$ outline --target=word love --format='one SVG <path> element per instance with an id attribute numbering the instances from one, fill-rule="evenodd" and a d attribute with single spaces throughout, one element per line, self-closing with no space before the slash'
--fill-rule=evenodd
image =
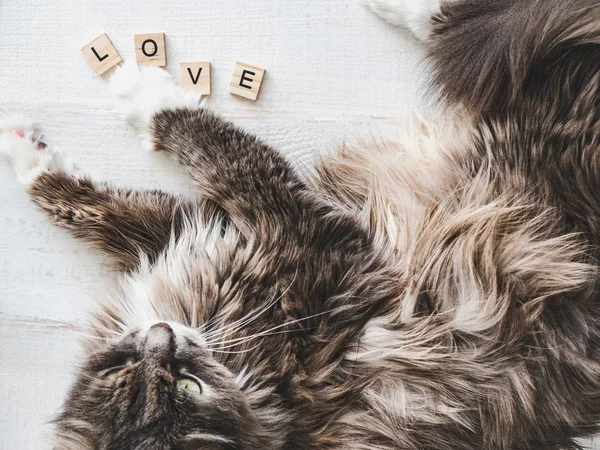
<path id="1" fill-rule="evenodd" d="M 102 34 L 81 48 L 82 52 L 93 69 L 98 75 L 102 75 L 116 65 L 123 61 L 121 57 L 106 34 Z M 252 100 L 256 100 L 259 92 L 265 71 L 265 69 L 244 63 L 236 61 L 229 88 L 230 93 Z M 163 67 L 167 65 L 165 38 L 164 33 L 154 33 L 150 34 L 138 34 L 134 36 L 136 60 L 139 65 L 152 65 Z M 210 62 L 180 62 L 180 85 L 189 90 L 205 95 L 211 95 L 211 75 Z"/>

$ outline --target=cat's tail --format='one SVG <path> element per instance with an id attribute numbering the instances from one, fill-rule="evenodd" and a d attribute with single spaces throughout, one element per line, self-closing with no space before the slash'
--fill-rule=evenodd
<path id="1" fill-rule="evenodd" d="M 561 209 L 571 227 L 568 231 L 584 232 L 596 245 L 600 242 L 600 0 L 453 0 L 441 3 L 441 12 L 431 17 L 434 25 L 427 41 L 434 82 L 448 102 L 466 107 L 476 126 L 473 149 L 498 171 L 498 179 L 507 178 L 507 172 L 520 175 L 528 189 L 536 190 L 543 201 Z"/>
<path id="2" fill-rule="evenodd" d="M 436 84 L 442 87 L 443 93 L 451 102 L 464 104 L 475 113 L 503 112 L 508 108 L 521 104 L 524 98 L 554 103 L 559 97 L 565 107 L 598 82 L 600 67 L 600 2 L 595 0 L 452 0 L 441 3 L 441 12 L 431 18 L 434 24 L 432 33 L 427 41 Z"/>

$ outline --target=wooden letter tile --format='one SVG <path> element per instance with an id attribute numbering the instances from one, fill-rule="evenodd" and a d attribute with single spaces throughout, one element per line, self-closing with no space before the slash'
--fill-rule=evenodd
<path id="1" fill-rule="evenodd" d="M 238 61 L 236 62 L 231 82 L 229 86 L 229 92 L 236 95 L 255 101 L 258 95 L 265 71 L 264 69 L 244 63 Z"/>
<path id="2" fill-rule="evenodd" d="M 180 62 L 180 85 L 185 88 L 192 91 L 197 92 L 203 95 L 210 95 L 211 91 L 210 62 Z"/>
<path id="3" fill-rule="evenodd" d="M 98 75 L 102 75 L 103 74 L 116 65 L 122 62 L 122 60 L 119 54 L 111 42 L 106 34 L 102 34 L 81 48 L 82 52 L 91 66 Z"/>
<path id="4" fill-rule="evenodd" d="M 163 67 L 166 66 L 166 52 L 165 37 L 164 33 L 153 33 L 149 34 L 135 34 L 135 42 L 136 60 L 139 65 L 151 65 Z"/>

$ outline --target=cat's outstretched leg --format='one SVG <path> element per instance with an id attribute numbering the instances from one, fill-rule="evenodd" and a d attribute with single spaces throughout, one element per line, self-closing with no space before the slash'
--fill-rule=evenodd
<path id="1" fill-rule="evenodd" d="M 120 269 L 131 270 L 139 264 L 141 255 L 145 255 L 152 261 L 167 245 L 173 232 L 178 233 L 184 226 L 186 217 L 192 214 L 195 206 L 184 202 L 168 194 L 156 191 L 131 191 L 96 183 L 86 177 L 74 176 L 74 165 L 60 152 L 45 141 L 35 124 L 19 119 L 10 118 L 0 122 L 0 153 L 6 155 L 19 181 L 27 186 L 33 201 L 42 208 L 53 221 L 79 238 L 110 254 Z"/>
<path id="2" fill-rule="evenodd" d="M 290 165 L 279 153 L 256 138 L 200 107 L 199 97 L 177 86 L 171 76 L 164 70 L 154 67 L 139 68 L 131 64 L 117 70 L 111 81 L 111 89 L 115 98 L 115 109 L 138 130 L 145 140 L 152 143 L 155 150 L 167 152 L 188 170 L 193 179 L 200 187 L 203 195 L 227 211 L 240 228 L 249 223 L 256 224 L 262 219 L 277 216 L 279 221 L 293 217 L 292 213 L 299 212 L 299 206 L 306 188 Z"/>

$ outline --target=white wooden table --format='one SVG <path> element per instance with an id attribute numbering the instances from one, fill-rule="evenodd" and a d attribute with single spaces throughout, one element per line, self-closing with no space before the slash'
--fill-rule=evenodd
<path id="1" fill-rule="evenodd" d="M 99 179 L 132 186 L 165 188 L 184 193 L 191 189 L 182 172 L 164 157 L 140 150 L 135 134 L 112 111 L 105 78 L 96 77 L 78 49 L 101 32 L 106 32 L 125 60 L 134 59 L 134 33 L 166 32 L 168 70 L 178 78 L 178 61 L 212 61 L 212 90 L 207 105 L 269 141 L 301 164 L 310 160 L 310 155 L 363 135 L 393 134 L 395 121 L 426 108 L 419 91 L 424 75 L 420 45 L 406 33 L 383 24 L 353 0 L 231 0 L 118 2 L 109 0 L 70 2 L 55 0 L 0 0 L 0 111 L 19 112 L 44 124 L 48 139 L 60 145 L 87 172 Z M 50 421 L 59 408 L 77 363 L 78 335 L 94 297 L 101 296 L 106 282 L 113 276 L 102 257 L 49 223 L 32 204 L 4 161 L 0 164 L 0 449 L 50 449 Z M 268 69 L 257 103 L 230 96 L 227 87 L 235 59 Z"/>

